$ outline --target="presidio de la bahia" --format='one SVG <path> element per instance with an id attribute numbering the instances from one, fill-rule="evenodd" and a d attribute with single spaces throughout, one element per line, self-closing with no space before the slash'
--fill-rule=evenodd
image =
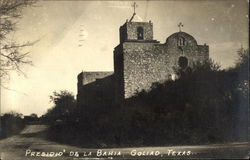
<path id="1" fill-rule="evenodd" d="M 174 33 L 167 38 L 166 37 L 166 42 L 161 44 L 159 41 L 153 39 L 153 24 L 151 21 L 147 22 L 143 22 L 141 18 L 134 12 L 133 16 L 122 25 L 119 30 L 120 34 L 120 43 L 115 47 L 113 56 L 114 60 L 114 72 L 81 72 L 78 76 L 78 87 L 77 98 L 78 106 L 82 106 L 90 104 L 102 104 L 108 102 L 119 103 L 126 99 L 130 98 L 138 92 L 144 90 L 148 91 L 153 83 L 161 83 L 170 79 L 174 80 L 176 77 L 175 70 L 181 70 L 184 72 L 191 72 L 194 64 L 198 62 L 202 62 L 209 59 L 209 46 L 205 44 L 203 45 L 198 45 L 197 41 L 190 34 L 181 31 L 182 23 L 179 24 L 179 32 Z"/>

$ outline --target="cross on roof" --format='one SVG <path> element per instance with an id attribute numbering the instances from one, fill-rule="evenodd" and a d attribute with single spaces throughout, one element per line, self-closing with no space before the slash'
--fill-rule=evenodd
<path id="1" fill-rule="evenodd" d="M 138 6 L 135 1 L 132 6 L 134 9 L 134 15 L 135 13 L 136 6 L 137 8 Z"/>
<path id="2" fill-rule="evenodd" d="M 184 26 L 181 21 L 178 25 L 180 33 L 181 31 L 181 27 L 185 27 Z"/>

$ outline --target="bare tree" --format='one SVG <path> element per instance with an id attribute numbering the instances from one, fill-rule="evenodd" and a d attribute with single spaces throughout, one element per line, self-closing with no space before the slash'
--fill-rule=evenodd
<path id="1" fill-rule="evenodd" d="M 14 33 L 15 32 L 17 28 L 17 24 L 18 20 L 22 17 L 22 11 L 25 7 L 33 5 L 35 2 L 35 0 L 0 0 L 0 79 L 2 80 L 8 77 L 9 77 L 9 72 L 12 71 L 16 71 L 20 73 L 24 74 L 20 68 L 20 66 L 28 64 L 32 64 L 32 61 L 28 58 L 29 52 L 25 52 L 24 49 L 25 48 L 34 44 L 34 42 L 26 42 L 21 44 L 17 42 L 13 38 L 12 33 Z"/>

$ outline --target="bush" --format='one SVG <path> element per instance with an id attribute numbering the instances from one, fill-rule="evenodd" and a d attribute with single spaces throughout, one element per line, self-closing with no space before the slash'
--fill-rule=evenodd
<path id="1" fill-rule="evenodd" d="M 19 133 L 25 126 L 24 120 L 22 118 L 22 114 L 17 113 L 13 112 L 9 112 L 11 113 L 7 113 L 1 116 L 1 120 L 0 123 L 1 121 L 0 131 L 1 135 L 0 133 L 0 138 L 3 138 Z"/>

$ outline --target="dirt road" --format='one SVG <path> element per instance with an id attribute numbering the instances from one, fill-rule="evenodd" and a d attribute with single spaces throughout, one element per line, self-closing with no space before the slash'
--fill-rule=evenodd
<path id="1" fill-rule="evenodd" d="M 177 146 L 155 147 L 122 148 L 98 149 L 92 149 L 80 148 L 68 145 L 61 144 L 54 142 L 49 141 L 41 134 L 47 129 L 47 125 L 29 125 L 18 135 L 14 136 L 4 139 L 0 140 L 0 154 L 1 160 L 41 160 L 56 159 L 54 160 L 63 159 L 72 160 L 95 159 L 162 159 L 185 158 L 228 158 L 248 158 L 247 151 L 248 153 L 249 147 L 248 149 L 249 144 L 245 142 L 238 143 L 222 144 L 205 145 L 189 146 Z"/>

